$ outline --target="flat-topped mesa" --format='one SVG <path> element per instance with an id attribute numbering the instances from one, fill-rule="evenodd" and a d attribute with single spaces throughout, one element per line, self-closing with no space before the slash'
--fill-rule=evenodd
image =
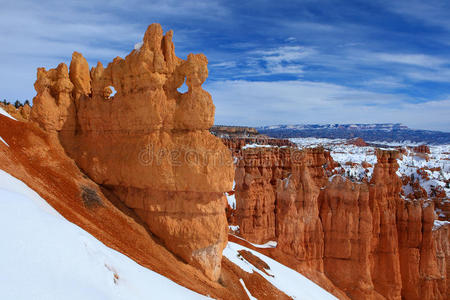
<path id="1" fill-rule="evenodd" d="M 124 59 L 117 57 L 105 69 L 101 63 L 90 70 L 87 61 L 80 53 L 74 52 L 69 72 L 65 63 L 47 71 L 43 68 L 39 68 L 35 85 L 37 95 L 34 99 L 31 119 L 47 131 L 57 136 L 68 154 L 86 174 L 96 182 L 108 188 L 147 223 L 151 231 L 165 243 L 166 247 L 184 260 L 199 267 L 212 279 L 217 279 L 220 274 L 221 253 L 227 241 L 227 225 L 223 192 L 230 190 L 233 182 L 233 169 L 230 153 L 220 140 L 208 132 L 214 121 L 214 107 L 211 96 L 201 86 L 208 76 L 207 59 L 203 54 L 189 54 L 186 61 L 176 57 L 172 40 L 172 30 L 164 34 L 160 24 L 153 24 L 148 27 L 142 43 Z M 185 82 L 189 90 L 183 94 L 176 90 Z"/>

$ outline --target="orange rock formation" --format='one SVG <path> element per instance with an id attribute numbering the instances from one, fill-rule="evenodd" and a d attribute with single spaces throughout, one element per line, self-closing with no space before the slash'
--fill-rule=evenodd
<path id="1" fill-rule="evenodd" d="M 81 54 L 74 52 L 69 71 L 65 63 L 52 70 L 39 69 L 35 86 L 38 95 L 34 98 L 31 119 L 48 132 L 58 137 L 66 152 L 91 179 L 109 190 L 142 218 L 149 227 L 150 231 L 164 242 L 167 248 L 187 262 L 200 268 L 212 279 L 217 280 L 220 274 L 221 253 L 227 242 L 227 225 L 223 192 L 230 190 L 233 178 L 232 162 L 228 151 L 222 143 L 208 131 L 213 124 L 215 109 L 210 95 L 200 87 L 208 75 L 206 56 L 199 54 L 190 54 L 186 61 L 175 56 L 171 30 L 164 35 L 160 25 L 154 23 L 146 31 L 141 49 L 134 50 L 124 59 L 117 57 L 105 69 L 101 63 L 90 70 L 87 61 Z M 177 91 L 185 81 L 189 91 L 183 94 Z M 112 90 L 118 91 L 114 96 Z"/>
<path id="2" fill-rule="evenodd" d="M 433 231 L 434 207 L 431 202 L 422 200 L 406 201 L 400 197 L 402 184 L 401 179 L 396 175 L 398 151 L 377 151 L 377 162 L 370 182 L 354 182 L 338 175 L 331 176 L 330 169 L 336 164 L 327 152 L 320 148 L 303 150 L 292 148 L 250 148 L 239 151 L 236 167 L 236 210 L 232 212 L 234 222 L 240 226 L 239 234 L 249 241 L 261 244 L 273 240 L 278 242 L 277 248 L 269 251 L 270 255 L 306 275 L 340 298 L 344 298 L 342 291 L 351 299 L 446 299 L 448 288 L 447 274 L 450 263 L 448 240 L 448 225 Z"/>
<path id="3" fill-rule="evenodd" d="M 17 108 L 13 105 L 12 104 L 6 105 L 2 103 L 0 103 L 0 108 L 4 109 L 6 112 L 16 119 L 22 121 L 27 121 L 29 118 L 31 113 L 31 109 L 30 105 L 26 104 Z"/>

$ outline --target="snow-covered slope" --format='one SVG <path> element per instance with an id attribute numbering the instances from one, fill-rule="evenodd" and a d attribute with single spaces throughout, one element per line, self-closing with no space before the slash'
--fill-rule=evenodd
<path id="1" fill-rule="evenodd" d="M 205 297 L 185 288 L 158 274 L 141 266 L 124 255 L 107 247 L 85 231 L 64 218 L 36 193 L 23 183 L 0 169 L 0 228 L 2 242 L 0 248 L 0 281 L 1 299 L 78 299 L 127 299 L 205 299 Z"/>
<path id="2" fill-rule="evenodd" d="M 232 242 L 228 242 L 227 246 L 224 250 L 223 255 L 246 272 L 251 273 L 255 272 L 262 276 L 274 286 L 286 294 L 294 299 L 322 300 L 331 299 L 337 299 L 325 290 L 299 273 L 258 252 Z M 265 269 L 266 273 L 263 272 L 253 265 L 239 254 L 240 249 L 248 251 L 266 263 L 269 267 L 269 269 Z M 248 298 L 253 298 L 250 294 Z"/>
<path id="3" fill-rule="evenodd" d="M 0 106 L 0 114 L 8 117 L 14 120 L 16 119 L 14 118 L 2 108 Z"/>

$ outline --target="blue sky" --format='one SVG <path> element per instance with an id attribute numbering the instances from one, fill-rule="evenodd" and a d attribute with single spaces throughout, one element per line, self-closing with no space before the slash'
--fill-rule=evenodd
<path id="1" fill-rule="evenodd" d="M 185 59 L 188 53 L 204 53 L 209 59 L 210 76 L 203 87 L 212 94 L 216 109 L 216 124 L 262 125 L 294 123 L 349 123 L 400 122 L 414 128 L 450 131 L 450 0 L 345 1 L 214 1 L 143 1 L 139 0 L 63 1 L 44 0 L 38 1 L 0 1 L 0 98 L 12 101 L 16 99 L 32 99 L 35 94 L 33 87 L 37 67 L 53 68 L 61 61 L 68 63 L 73 51 L 82 52 L 92 66 L 98 61 L 107 63 L 117 56 L 125 57 L 141 39 L 148 25 L 155 22 L 161 23 L 165 31 L 173 28 L 176 54 Z"/>

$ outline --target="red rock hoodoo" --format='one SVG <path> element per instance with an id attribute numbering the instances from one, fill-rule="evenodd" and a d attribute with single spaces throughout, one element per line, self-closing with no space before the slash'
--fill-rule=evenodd
<path id="1" fill-rule="evenodd" d="M 370 182 L 352 180 L 330 172 L 336 165 L 328 152 L 320 148 L 302 150 L 286 147 L 246 147 L 238 151 L 235 180 L 236 210 L 232 212 L 232 221 L 239 226 L 239 235 L 254 243 L 261 244 L 271 241 L 277 241 L 277 247 L 270 250 L 270 255 L 306 275 L 340 298 L 363 299 L 447 299 L 448 284 L 447 274 L 450 263 L 448 240 L 448 225 L 433 230 L 433 222 L 435 218 L 433 202 L 424 200 L 407 201 L 401 197 L 402 183 L 396 172 L 398 168 L 397 159 L 401 154 L 397 151 L 377 150 L 377 161 Z M 226 140 L 227 145 L 233 144 Z"/>
<path id="2" fill-rule="evenodd" d="M 65 63 L 52 70 L 39 69 L 35 86 L 37 94 L 33 101 L 31 119 L 59 139 L 66 152 L 91 179 L 109 190 L 135 212 L 148 226 L 151 232 L 162 240 L 167 248 L 187 262 L 200 268 L 212 279 L 217 280 L 220 274 L 222 251 L 227 242 L 227 224 L 223 192 L 231 189 L 233 177 L 232 161 L 228 151 L 219 139 L 210 134 L 208 130 L 213 125 L 215 109 L 210 95 L 200 87 L 208 75 L 206 56 L 199 54 L 190 54 L 186 61 L 175 56 L 171 30 L 164 35 L 160 25 L 154 24 L 147 29 L 141 48 L 133 51 L 124 59 L 117 57 L 105 69 L 101 63 L 90 70 L 87 61 L 81 54 L 74 52 L 69 71 Z M 189 90 L 183 94 L 176 90 L 185 82 Z"/>

